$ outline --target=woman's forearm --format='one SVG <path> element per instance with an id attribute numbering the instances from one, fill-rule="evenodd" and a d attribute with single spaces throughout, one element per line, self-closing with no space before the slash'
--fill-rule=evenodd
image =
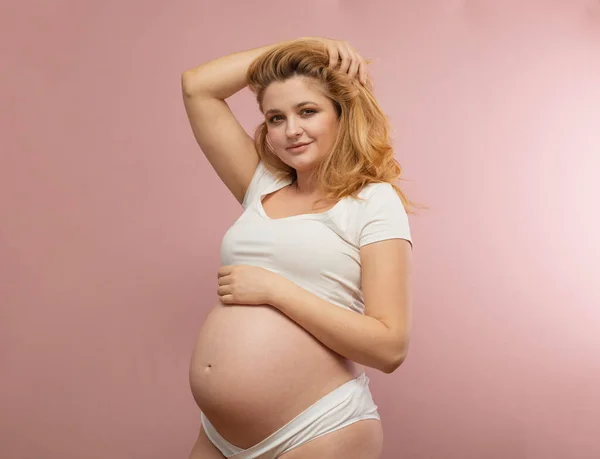
<path id="1" fill-rule="evenodd" d="M 390 373 L 396 370 L 402 363 L 408 350 L 408 338 L 402 333 L 394 332 L 378 319 L 351 311 L 331 303 L 296 284 L 286 278 L 280 277 L 280 282 L 275 283 L 270 294 L 269 304 L 284 314 L 311 334 L 328 348 L 345 357 L 359 364 L 378 369 L 386 373 Z"/>
<path id="2" fill-rule="evenodd" d="M 281 44 L 282 43 L 276 43 L 270 45 L 230 54 L 208 61 L 186 71 L 182 75 L 182 86 L 184 93 L 188 96 L 194 96 L 200 94 L 224 100 L 230 97 L 242 89 L 247 85 L 246 76 L 249 67 L 254 60 L 264 53 Z"/>

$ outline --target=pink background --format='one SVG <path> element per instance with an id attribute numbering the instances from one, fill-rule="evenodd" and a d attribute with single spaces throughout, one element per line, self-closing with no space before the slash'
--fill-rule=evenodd
<path id="1" fill-rule="evenodd" d="M 300 36 L 318 35 L 347 40 L 366 57 L 378 59 L 372 66 L 376 95 L 393 124 L 397 158 L 403 164 L 408 197 L 431 207 L 410 219 L 415 242 L 414 333 L 409 359 L 392 375 L 369 371 L 386 434 L 384 458 L 438 459 L 579 459 L 600 457 L 600 242 L 599 219 L 600 176 L 600 2 L 588 0 L 520 1 L 363 1 L 305 0 L 301 2 L 114 1 L 86 2 L 37 0 L 1 6 L 0 163 L 0 456 L 7 459 L 114 459 L 187 458 L 199 427 L 199 413 L 188 387 L 188 364 L 196 334 L 215 298 L 220 239 L 242 210 L 212 170 L 193 140 L 180 97 L 180 72 L 206 60 L 228 53 Z M 255 102 L 246 90 L 229 101 L 249 132 L 261 120 Z"/>

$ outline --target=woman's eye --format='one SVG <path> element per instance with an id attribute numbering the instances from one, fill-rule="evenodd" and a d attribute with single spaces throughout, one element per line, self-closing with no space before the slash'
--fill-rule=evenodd
<path id="1" fill-rule="evenodd" d="M 274 123 L 279 121 L 279 118 L 281 118 L 281 115 L 275 115 L 269 119 L 269 123 Z M 312 109 L 304 109 L 299 113 L 304 114 L 312 114 L 316 113 L 316 110 Z"/>

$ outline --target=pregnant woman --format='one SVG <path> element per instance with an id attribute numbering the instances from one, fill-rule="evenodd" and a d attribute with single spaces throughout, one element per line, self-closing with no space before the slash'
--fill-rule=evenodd
<path id="1" fill-rule="evenodd" d="M 201 428 L 189 459 L 239 458 L 288 459 L 326 458 L 377 459 L 382 455 L 383 428 L 369 388 L 365 366 L 390 374 L 402 364 L 409 348 L 411 291 L 410 286 L 412 247 L 407 208 L 411 203 L 394 183 L 402 171 L 394 158 L 388 135 L 387 119 L 374 99 L 365 61 L 347 42 L 310 36 L 220 57 L 182 73 L 183 98 L 194 136 L 215 171 L 245 211 L 225 233 L 221 247 L 221 264 L 215 280 L 218 298 L 202 326 L 190 362 L 191 391 L 200 409 Z M 247 134 L 235 118 L 225 100 L 248 85 L 255 95 L 263 120 L 252 137 Z"/>

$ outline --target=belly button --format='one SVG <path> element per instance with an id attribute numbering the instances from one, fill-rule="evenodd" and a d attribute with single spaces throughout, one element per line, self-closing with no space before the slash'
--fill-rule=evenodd
<path id="1" fill-rule="evenodd" d="M 205 372 L 207 372 L 211 370 L 212 366 L 212 364 L 208 364 L 205 368 Z"/>

